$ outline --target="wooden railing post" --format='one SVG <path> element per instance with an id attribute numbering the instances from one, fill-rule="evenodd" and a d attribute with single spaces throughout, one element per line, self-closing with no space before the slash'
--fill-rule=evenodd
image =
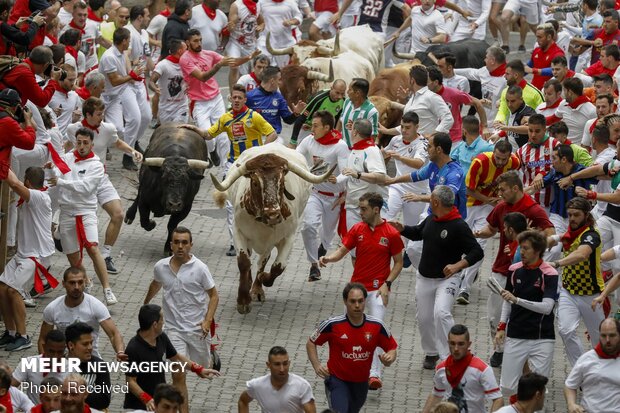
<path id="1" fill-rule="evenodd" d="M 2 273 L 6 264 L 7 258 L 7 241 L 8 225 L 9 209 L 10 187 L 5 181 L 0 181 L 0 211 L 1 215 L 0 220 L 0 273 Z"/>

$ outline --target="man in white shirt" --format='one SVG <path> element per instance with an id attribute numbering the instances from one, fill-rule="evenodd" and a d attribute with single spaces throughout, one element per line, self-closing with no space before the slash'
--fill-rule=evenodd
<path id="1" fill-rule="evenodd" d="M 547 118 L 547 126 L 562 119 L 567 125 L 569 130 L 568 135 L 568 139 L 574 144 L 580 145 L 584 132 L 584 128 L 587 121 L 597 117 L 596 108 L 588 98 L 583 95 L 583 84 L 581 80 L 577 78 L 565 79 L 563 83 L 565 102 L 558 107 L 551 119 Z"/>
<path id="2" fill-rule="evenodd" d="M 125 346 L 123 339 L 108 310 L 104 304 L 93 296 L 84 292 L 87 278 L 83 268 L 70 267 L 64 272 L 62 284 L 66 291 L 66 294 L 58 297 L 47 305 L 43 311 L 42 321 L 38 341 L 38 349 L 40 353 L 44 353 L 44 339 L 50 330 L 57 329 L 64 333 L 65 328 L 77 321 L 83 322 L 93 327 L 93 355 L 101 357 L 98 351 L 98 338 L 101 327 L 109 338 L 118 359 L 125 359 L 124 350 Z"/>
<path id="3" fill-rule="evenodd" d="M 542 411 L 544 411 L 545 395 L 548 391 L 546 387 L 548 382 L 548 378 L 537 373 L 528 373 L 520 377 L 518 384 L 518 388 L 516 402 L 495 411 L 495 413 L 532 413 Z"/>
<path id="4" fill-rule="evenodd" d="M 537 113 L 541 114 L 546 117 L 554 115 L 558 107 L 563 103 L 562 90 L 562 84 L 555 79 L 548 79 L 545 83 L 542 89 L 545 101 L 539 105 L 535 109 Z"/>
<path id="5" fill-rule="evenodd" d="M 59 283 L 46 271 L 50 264 L 50 258 L 54 251 L 54 245 L 50 231 L 52 220 L 51 200 L 48 192 L 43 189 L 45 176 L 42 167 L 31 167 L 26 170 L 23 184 L 10 169 L 6 181 L 11 188 L 20 198 L 18 202 L 17 234 L 19 241 L 16 254 L 7 264 L 0 278 L 0 312 L 5 324 L 6 330 L 0 340 L 0 348 L 4 348 L 8 351 L 17 351 L 26 349 L 32 346 L 31 340 L 26 331 L 26 310 L 22 295 L 22 291 L 29 291 L 30 287 L 34 281 L 39 293 L 43 292 L 43 286 L 38 275 L 45 276 L 50 287 L 55 287 Z"/>
<path id="6" fill-rule="evenodd" d="M 63 137 L 63 140 L 66 140 L 66 132 L 67 128 L 72 121 L 74 111 L 80 107 L 81 99 L 73 89 L 77 78 L 77 72 L 73 67 L 67 64 L 60 66 L 66 73 L 65 79 L 59 81 L 59 88 L 57 88 L 48 106 L 56 113 L 57 125 Z"/>
<path id="7" fill-rule="evenodd" d="M 77 0 L 62 0 L 62 6 L 59 10 L 57 17 L 58 17 L 61 28 L 68 24 L 73 18 L 72 14 L 74 5 Z"/>
<path id="8" fill-rule="evenodd" d="M 178 122 L 187 123 L 188 119 L 189 102 L 187 96 L 187 84 L 184 79 L 181 68 L 179 64 L 179 60 L 183 53 L 187 50 L 187 46 L 185 42 L 177 39 L 173 39 L 169 41 L 170 54 L 165 58 L 158 62 L 153 71 L 149 79 L 149 86 L 159 98 L 159 105 L 158 109 L 160 122 Z"/>
<path id="9" fill-rule="evenodd" d="M 229 34 L 228 27 L 228 19 L 223 11 L 219 9 L 220 0 L 203 0 L 202 3 L 197 5 L 192 8 L 192 16 L 188 23 L 190 28 L 197 29 L 202 33 L 202 49 L 207 50 L 215 51 L 222 53 L 228 41 Z"/>
<path id="10" fill-rule="evenodd" d="M 229 18 L 228 29 L 230 32 L 229 40 L 226 46 L 226 55 L 236 58 L 252 54 L 257 47 L 257 37 L 265 26 L 263 17 L 261 13 L 262 2 L 235 0 L 230 6 L 228 20 Z M 246 75 L 250 73 L 251 69 L 249 64 L 244 64 L 237 67 L 231 67 L 229 73 L 229 87 L 232 88 L 233 84 L 238 83 L 239 74 Z M 269 57 L 267 57 L 267 66 L 269 63 Z"/>
<path id="11" fill-rule="evenodd" d="M 340 210 L 338 202 L 345 189 L 344 183 L 336 184 L 335 176 L 328 181 L 314 186 L 305 208 L 301 232 L 308 260 L 311 264 L 309 281 L 315 281 L 320 279 L 321 275 L 318 264 L 320 256 L 325 255 L 325 251 L 329 250 L 337 228 Z M 315 112 L 312 119 L 312 135 L 301 141 L 297 149 L 305 158 L 308 166 L 313 173 L 319 175 L 324 173 L 332 166 L 338 164 L 337 169 L 333 172 L 336 176 L 346 167 L 349 154 L 348 147 L 342 139 L 342 134 L 333 128 L 335 120 L 332 114 L 325 110 Z"/>
<path id="12" fill-rule="evenodd" d="M 90 97 L 82 105 L 83 120 L 70 125 L 67 129 L 67 135 L 71 146 L 76 145 L 76 134 L 82 127 L 91 130 L 94 135 L 94 142 L 93 151 L 105 167 L 106 163 L 106 154 L 109 149 L 114 147 L 130 156 L 137 162 L 142 162 L 142 155 L 119 138 L 115 126 L 111 123 L 103 122 L 105 105 L 100 98 Z M 106 212 L 110 218 L 105 235 L 104 246 L 100 249 L 108 274 L 118 274 L 114 264 L 111 252 L 120 232 L 124 217 L 120 197 L 111 182 L 107 173 L 105 173 L 101 183 L 97 188 L 97 202 Z"/>
<path id="13" fill-rule="evenodd" d="M 456 58 L 451 52 L 437 56 L 437 65 L 443 76 L 443 86 L 457 89 L 470 94 L 470 87 L 469 80 L 463 76 L 455 74 L 454 70 L 456 65 Z"/>
<path id="14" fill-rule="evenodd" d="M 11 385 L 11 377 L 10 368 L 4 361 L 0 361 L 0 400 L 2 400 L 0 407 L 0 411 L 23 412 L 30 412 L 34 405 L 30 399 L 21 391 L 15 387 Z"/>
<path id="15" fill-rule="evenodd" d="M 236 83 L 244 86 L 247 92 L 260 86 L 261 82 L 261 77 L 262 73 L 267 66 L 269 66 L 269 57 L 265 55 L 261 54 L 254 59 L 253 64 L 253 70 L 249 74 L 245 74 L 238 79 Z"/>
<path id="16" fill-rule="evenodd" d="M 620 403 L 620 393 L 618 389 L 620 385 L 620 321 L 612 318 L 606 318 L 600 325 L 600 342 L 596 347 L 580 356 L 565 382 L 564 392 L 569 412 L 616 412 Z M 579 389 L 582 393 L 581 404 L 577 404 L 577 395 Z"/>
<path id="17" fill-rule="evenodd" d="M 583 136 L 580 145 L 589 150 L 589 149 L 593 148 L 593 132 L 599 121 L 606 117 L 607 115 L 611 114 L 614 109 L 615 103 L 615 97 L 611 94 L 605 94 L 601 95 L 598 95 L 595 101 L 596 113 L 597 117 L 587 121 L 584 127 Z M 597 202 L 598 205 L 601 202 Z"/>
<path id="18" fill-rule="evenodd" d="M 86 59 L 84 53 L 80 50 L 81 40 L 81 33 L 78 29 L 68 28 L 58 40 L 59 43 L 65 45 L 65 64 L 72 66 L 76 70 L 77 74 L 78 84 L 82 84 L 84 79 L 84 75 L 86 71 Z"/>
<path id="19" fill-rule="evenodd" d="M 293 34 L 294 28 L 302 23 L 303 17 L 295 0 L 261 0 L 262 13 L 265 23 L 265 30 L 262 32 L 258 42 L 258 46 L 262 53 L 271 57 L 271 63 L 281 68 L 285 66 L 289 63 L 289 55 L 280 55 L 272 56 L 266 45 L 266 34 L 270 33 L 270 44 L 273 49 L 282 49 L 287 48 L 296 44 L 298 40 Z"/>
<path id="20" fill-rule="evenodd" d="M 94 134 L 92 130 L 85 128 L 81 128 L 74 133 L 76 137 L 75 150 L 64 155 L 63 159 L 70 170 L 59 177 L 55 176 L 48 179 L 49 186 L 54 188 L 60 210 L 59 225 L 59 230 L 62 247 L 71 266 L 82 268 L 83 249 L 86 250 L 93 263 L 94 268 L 103 288 L 107 305 L 117 304 L 117 300 L 110 287 L 105 262 L 98 248 L 97 209 L 97 191 L 103 181 L 105 174 L 103 165 L 99 158 L 92 150 L 94 146 Z"/>
<path id="21" fill-rule="evenodd" d="M 151 47 L 151 58 L 155 61 L 159 61 L 161 50 L 161 37 L 168 18 L 174 10 L 176 0 L 166 0 L 164 3 L 165 9 L 151 19 L 146 30 L 149 37 L 149 43 Z"/>
<path id="22" fill-rule="evenodd" d="M 252 400 L 257 401 L 263 412 L 312 413 L 316 412 L 315 402 L 311 386 L 307 380 L 293 373 L 289 373 L 290 361 L 287 351 L 283 347 L 275 346 L 270 349 L 266 364 L 271 373 L 264 376 L 250 380 L 246 384 L 246 388 L 241 395 L 238 402 L 238 413 L 250 413 L 249 405 Z"/>
<path id="23" fill-rule="evenodd" d="M 422 52 L 426 51 L 431 44 L 436 44 L 445 43 L 447 39 L 447 30 L 444 18 L 441 12 L 435 8 L 435 0 L 420 0 L 420 6 L 416 6 L 411 9 L 411 13 L 396 32 L 391 37 L 395 39 L 399 37 L 402 31 L 408 29 L 412 32 L 410 53 Z"/>
<path id="24" fill-rule="evenodd" d="M 462 2 L 458 2 L 459 6 L 470 13 L 470 17 L 466 18 L 462 15 L 457 13 L 453 13 L 453 18 L 457 20 L 455 30 L 448 40 L 451 42 L 467 39 L 485 40 L 486 32 L 486 27 L 490 12 L 492 0 L 466 0 Z"/>
<path id="25" fill-rule="evenodd" d="M 63 33 L 70 28 L 76 29 L 81 32 L 81 49 L 86 58 L 86 70 L 89 71 L 97 67 L 97 56 L 96 52 L 97 44 L 103 40 L 99 31 L 98 24 L 92 20 L 88 19 L 88 5 L 82 1 L 77 1 L 73 6 L 72 20 L 58 33 L 61 37 Z"/>

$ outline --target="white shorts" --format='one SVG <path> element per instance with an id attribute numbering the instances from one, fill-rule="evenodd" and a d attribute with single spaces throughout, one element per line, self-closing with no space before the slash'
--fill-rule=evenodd
<path id="1" fill-rule="evenodd" d="M 512 11 L 516 15 L 521 15 L 525 17 L 528 24 L 533 25 L 538 25 L 541 21 L 541 8 L 540 4 L 536 3 L 525 3 L 520 0 L 508 0 L 504 6 L 504 10 L 508 10 Z"/>
<path id="2" fill-rule="evenodd" d="M 316 13 L 316 19 L 312 24 L 318 28 L 319 28 L 321 32 L 328 32 L 334 37 L 337 31 L 335 26 L 330 21 L 334 13 L 326 11 Z"/>
<path id="3" fill-rule="evenodd" d="M 225 50 L 228 56 L 237 58 L 238 57 L 250 56 L 254 51 L 257 47 L 256 44 L 253 48 L 251 47 L 249 48 L 241 45 L 235 41 L 231 39 L 228 43 Z M 240 73 L 241 75 L 250 74 L 253 62 L 251 61 L 238 67 Z"/>
<path id="4" fill-rule="evenodd" d="M 23 257 L 19 255 L 15 255 L 6 265 L 4 271 L 0 276 L 0 281 L 10 287 L 20 292 L 29 291 L 33 283 L 36 266 L 34 261 L 27 257 Z M 39 258 L 38 261 L 47 268 L 49 265 L 49 258 Z"/>
<path id="5" fill-rule="evenodd" d="M 210 351 L 211 339 L 210 335 L 203 340 L 201 332 L 188 332 L 166 331 L 167 334 L 172 344 L 178 353 L 183 355 L 206 368 L 210 368 Z"/>
<path id="6" fill-rule="evenodd" d="M 189 120 L 189 110 L 188 103 L 186 102 L 172 104 L 167 107 L 163 108 L 160 101 L 158 117 L 161 123 L 170 122 L 176 122 L 187 123 Z"/>
<path id="7" fill-rule="evenodd" d="M 343 15 L 340 20 L 339 24 L 339 28 L 342 29 L 350 27 L 355 26 L 358 24 L 359 19 L 359 15 Z"/>
<path id="8" fill-rule="evenodd" d="M 113 200 L 119 200 L 120 202 L 120 197 L 118 193 L 112 184 L 107 174 L 105 174 L 100 186 L 99 187 L 97 193 L 97 200 L 99 205 L 102 206 Z"/>
<path id="9" fill-rule="evenodd" d="M 63 214 L 62 211 L 59 220 L 59 231 L 64 254 L 71 254 L 80 251 L 80 245 L 78 239 L 76 227 L 76 221 L 77 217 Z M 93 212 L 92 214 L 81 215 L 84 226 L 85 237 L 88 242 L 96 244 L 98 243 L 98 238 L 97 217 Z"/>

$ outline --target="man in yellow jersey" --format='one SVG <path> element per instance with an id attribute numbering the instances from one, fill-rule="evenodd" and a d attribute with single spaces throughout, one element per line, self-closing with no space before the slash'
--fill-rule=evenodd
<path id="1" fill-rule="evenodd" d="M 238 84 L 233 86 L 229 99 L 232 104 L 232 109 L 224 114 L 207 130 L 203 130 L 193 125 L 184 125 L 183 127 L 193 130 L 209 141 L 225 131 L 230 141 L 230 149 L 228 158 L 223 167 L 223 173 L 226 174 L 229 168 L 238 158 L 243 151 L 249 148 L 273 142 L 277 139 L 277 134 L 272 126 L 263 118 L 261 114 L 250 109 L 246 105 L 247 100 L 245 87 Z M 226 204 L 228 232 L 230 240 L 230 247 L 226 254 L 228 256 L 237 256 L 233 241 L 233 206 L 227 199 Z"/>

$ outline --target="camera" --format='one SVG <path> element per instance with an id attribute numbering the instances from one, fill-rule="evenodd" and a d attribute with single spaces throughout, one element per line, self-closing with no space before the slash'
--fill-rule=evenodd
<path id="1" fill-rule="evenodd" d="M 21 105 L 17 105 L 14 110 L 13 117 L 18 123 L 22 123 L 25 122 L 25 112 L 29 110 Z"/>
<path id="2" fill-rule="evenodd" d="M 27 18 L 27 22 L 29 23 L 33 22 L 33 19 L 40 14 L 41 14 L 41 11 L 35 11 Z"/>
<path id="3" fill-rule="evenodd" d="M 52 71 L 60 70 L 61 71 L 61 75 L 59 79 L 61 81 L 65 80 L 67 76 L 67 72 L 63 70 L 57 66 L 51 64 L 49 65 L 48 65 L 44 72 L 44 75 L 49 78 L 51 75 Z"/>

